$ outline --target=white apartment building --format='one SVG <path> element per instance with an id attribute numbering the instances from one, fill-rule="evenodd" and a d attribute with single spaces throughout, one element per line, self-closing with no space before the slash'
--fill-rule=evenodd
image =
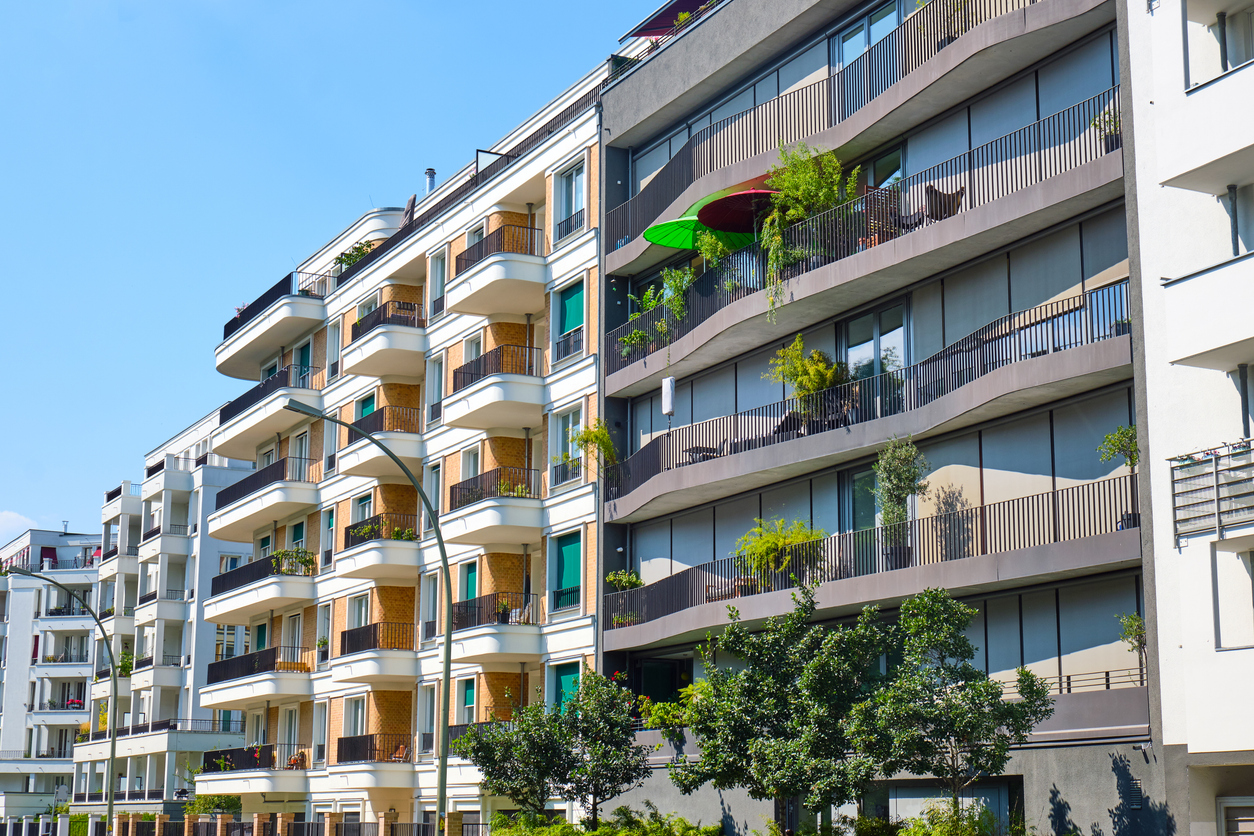
<path id="1" fill-rule="evenodd" d="M 90 644 L 95 625 L 87 611 L 63 590 L 40 579 L 11 574 L 1 578 L 0 665 L 3 693 L 0 703 L 0 818 L 40 814 L 54 801 L 68 798 L 73 772 L 72 751 L 76 737 L 89 718 L 87 692 L 91 676 Z M 91 602 L 95 596 L 101 540 L 100 536 L 30 529 L 0 549 L 0 566 L 25 568 L 54 578 Z"/>
<path id="2" fill-rule="evenodd" d="M 204 751 L 242 742 L 242 728 L 238 717 L 220 716 L 201 706 L 196 694 L 204 686 L 206 666 L 232 646 L 237 631 L 207 623 L 203 616 L 203 597 L 223 561 L 240 561 L 239 550 L 210 536 L 206 524 L 219 491 L 252 472 L 251 462 L 232 461 L 210 452 L 210 436 L 218 417 L 216 410 L 148 453 L 144 458 L 145 478 L 141 483 L 124 482 L 106 493 L 102 513 L 103 537 L 113 545 L 102 556 L 97 604 L 106 630 L 93 629 L 95 670 L 89 694 L 90 728 L 73 750 L 73 813 L 97 813 L 105 811 L 111 687 L 108 641 L 118 661 L 118 721 L 114 801 L 118 814 L 179 812 L 193 788 L 191 769 L 200 765 Z"/>
<path id="3" fill-rule="evenodd" d="M 206 620 L 248 630 L 232 656 L 210 665 L 201 705 L 245 720 L 244 747 L 206 753 L 197 791 L 241 795 L 244 815 L 314 823 L 421 823 L 434 817 L 444 591 L 432 522 L 404 474 L 374 446 L 342 427 L 282 409 L 291 398 L 379 435 L 423 482 L 439 512 L 454 584 L 450 737 L 508 711 L 518 699 L 559 701 L 594 649 L 596 478 L 569 443 L 569 434 L 596 417 L 596 335 L 598 172 L 597 93 L 603 71 L 580 80 L 436 189 L 429 171 L 428 192 L 410 208 L 369 211 L 226 324 L 216 355 L 217 370 L 255 385 L 224 408 L 211 442 L 218 453 L 256 462 L 257 471 L 220 494 L 209 512 L 209 531 L 244 554 L 240 564 L 224 563 L 204 596 Z M 475 769 L 455 757 L 450 766 L 450 807 L 472 823 L 512 803 L 481 796 Z M 339 255 L 369 253 L 347 266 Z"/>
<path id="4" fill-rule="evenodd" d="M 1166 797 L 1159 813 L 1193 836 L 1249 831 L 1254 821 L 1254 723 L 1245 698 L 1254 681 L 1254 584 L 1251 579 L 1251 551 L 1254 547 L 1254 462 L 1250 450 L 1249 364 L 1254 363 L 1254 323 L 1247 313 L 1254 298 L 1254 116 L 1248 104 L 1254 100 L 1254 5 L 1196 0 L 1157 0 L 1126 6 L 1126 71 L 1132 80 L 1123 115 L 1131 120 L 1134 169 L 1128 172 L 1130 255 L 1143 316 L 1133 338 L 1145 370 L 1137 395 L 1142 484 L 1150 488 L 1152 525 L 1147 525 L 1146 604 L 1151 615 L 1150 670 L 1159 687 L 1152 755 L 1165 769 Z"/>

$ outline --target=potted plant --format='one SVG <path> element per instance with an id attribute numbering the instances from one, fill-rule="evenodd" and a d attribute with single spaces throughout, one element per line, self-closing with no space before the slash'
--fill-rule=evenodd
<path id="1" fill-rule="evenodd" d="M 496 604 L 496 611 L 498 623 L 502 625 L 508 625 L 510 620 L 511 607 L 507 598 L 503 597 L 498 597 Z"/>
<path id="2" fill-rule="evenodd" d="M 639 588 L 644 585 L 640 575 L 636 570 L 617 570 L 607 574 L 605 578 L 607 585 L 614 587 L 618 591 L 622 591 Z"/>
<path id="3" fill-rule="evenodd" d="M 835 362 L 826 353 L 816 349 L 806 353 L 802 335 L 798 333 L 790 345 L 780 348 L 769 362 L 769 370 L 762 374 L 763 379 L 786 384 L 792 388 L 793 396 L 797 403 L 797 411 L 812 423 L 824 420 L 823 399 L 820 394 L 836 387 L 849 383 L 852 379 L 846 364 L 842 362 Z"/>
<path id="4" fill-rule="evenodd" d="M 1131 324 L 1130 319 L 1125 318 L 1116 320 L 1112 324 L 1111 336 L 1121 336 L 1131 333 Z"/>
<path id="5" fill-rule="evenodd" d="M 327 636 L 319 636 L 316 641 L 316 645 L 318 652 L 318 661 L 323 662 L 327 661 L 329 653 L 329 640 Z"/>
<path id="6" fill-rule="evenodd" d="M 637 613 L 633 612 L 626 612 L 612 617 L 612 627 L 617 628 L 635 625 L 638 621 L 639 617 Z"/>
<path id="7" fill-rule="evenodd" d="M 707 590 L 707 601 L 713 591 L 715 599 L 756 594 L 761 584 L 769 589 L 772 585 L 770 576 L 785 573 L 795 555 L 793 547 L 799 544 L 824 539 L 828 533 L 824 530 L 811 527 L 808 522 L 800 519 L 788 521 L 778 518 L 767 520 L 755 518 L 755 526 L 738 539 L 735 549 L 738 564 L 746 576 L 733 579 L 731 589 L 721 594 L 719 589 Z"/>
<path id="8" fill-rule="evenodd" d="M 570 433 L 569 442 L 584 452 L 584 458 L 589 467 L 595 459 L 601 475 L 604 475 L 606 468 L 615 466 L 618 462 L 616 449 L 608 426 L 603 419 L 598 418 L 590 425 L 581 427 L 576 431 Z"/>
<path id="9" fill-rule="evenodd" d="M 1136 428 L 1121 425 L 1114 430 L 1106 434 L 1097 449 L 1100 461 L 1104 463 L 1120 457 L 1124 458 L 1125 464 L 1134 475 L 1139 461 L 1139 452 Z M 1122 513 L 1116 530 L 1126 530 L 1140 527 L 1139 512 L 1132 511 Z"/>
<path id="10" fill-rule="evenodd" d="M 1105 153 L 1111 153 L 1120 148 L 1122 136 L 1121 132 L 1120 117 L 1117 111 L 1101 112 L 1091 120 L 1090 126 L 1096 129 L 1103 139 Z"/>
<path id="11" fill-rule="evenodd" d="M 886 567 L 891 570 L 912 565 L 912 548 L 909 542 L 908 522 L 909 518 L 908 502 L 911 496 L 926 496 L 929 486 L 923 477 L 928 471 L 929 465 L 909 436 L 903 438 L 893 437 L 879 455 L 873 467 L 876 477 L 874 491 L 880 510 L 884 538 Z"/>

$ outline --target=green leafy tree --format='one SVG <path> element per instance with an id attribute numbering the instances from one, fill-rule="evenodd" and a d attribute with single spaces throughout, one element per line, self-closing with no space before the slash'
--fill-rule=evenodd
<path id="1" fill-rule="evenodd" d="M 929 465 L 909 436 L 902 438 L 892 437 L 880 453 L 873 467 L 876 476 L 874 492 L 880 508 L 882 525 L 891 526 L 906 522 L 908 518 L 908 499 L 912 496 L 925 496 L 930 486 L 923 477 L 927 473 Z"/>
<path id="2" fill-rule="evenodd" d="M 782 825 L 785 800 L 799 796 L 806 807 L 814 809 L 851 802 L 875 772 L 873 763 L 854 752 L 843 722 L 853 706 L 871 696 L 880 679 L 878 661 L 884 650 L 884 636 L 874 608 L 865 609 L 855 625 L 832 629 L 808 623 L 815 612 L 814 589 L 804 586 L 795 594 L 793 611 L 769 619 L 759 632 L 748 631 L 735 608 L 729 608 L 731 623 L 711 644 L 722 659 L 729 654 L 743 661 L 743 669 L 718 668 L 709 649 L 701 650 L 706 681 L 686 706 L 684 721 L 700 746 L 699 758 L 670 764 L 671 779 L 687 795 L 708 782 L 719 789 L 743 788 L 755 799 L 775 801 L 777 823 Z"/>
<path id="3" fill-rule="evenodd" d="M 450 744 L 450 750 L 473 763 L 481 772 L 481 785 L 485 793 L 511 798 L 521 809 L 538 815 L 542 813 L 548 800 L 556 795 L 575 766 L 569 725 L 561 714 L 549 711 L 537 689 L 537 699 L 528 706 L 514 706 L 509 719 L 503 720 L 493 715 L 493 722 L 471 726 L 465 734 Z"/>
<path id="4" fill-rule="evenodd" d="M 1134 471 L 1139 461 L 1139 452 L 1136 428 L 1121 425 L 1104 437 L 1102 442 L 1097 449 L 1101 462 L 1105 463 L 1119 457 L 1123 457 L 1127 466 Z"/>
<path id="5" fill-rule="evenodd" d="M 568 730 L 574 764 L 562 783 L 562 798 L 579 802 L 589 813 L 591 831 L 599 828 L 599 809 L 604 802 L 641 785 L 650 773 L 648 761 L 649 747 L 636 743 L 632 713 L 637 699 L 627 688 L 585 666 L 580 676 L 576 693 L 567 696 L 562 708 L 562 715 Z"/>
<path id="6" fill-rule="evenodd" d="M 964 633 L 977 610 L 952 599 L 945 590 L 930 589 L 903 602 L 896 631 L 902 657 L 886 684 L 868 700 L 855 707 L 850 716 L 849 733 L 853 746 L 879 764 L 880 774 L 889 775 L 903 771 L 918 775 L 935 775 L 949 791 L 953 813 L 958 814 L 960 792 L 979 778 L 1001 774 L 1008 762 L 1010 747 L 1024 743 L 1035 725 L 1052 715 L 1053 709 L 1046 682 L 1022 667 L 1018 671 L 1016 688 L 1019 700 L 1004 700 L 1002 685 L 971 663 L 976 649 Z"/>

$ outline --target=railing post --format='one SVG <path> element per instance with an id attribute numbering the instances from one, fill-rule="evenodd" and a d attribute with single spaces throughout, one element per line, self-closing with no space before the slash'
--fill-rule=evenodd
<path id="1" fill-rule="evenodd" d="M 201 818 L 200 814 L 190 813 L 186 813 L 184 821 L 183 836 L 196 836 L 196 826 Z M 95 836 L 89 832 L 88 836 Z"/>

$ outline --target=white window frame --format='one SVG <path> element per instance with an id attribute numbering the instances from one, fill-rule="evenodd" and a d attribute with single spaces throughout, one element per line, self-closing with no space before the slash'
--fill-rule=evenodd
<path id="1" fill-rule="evenodd" d="M 352 737 L 366 734 L 366 729 L 368 725 L 366 699 L 364 694 L 345 696 L 343 708 L 344 737 Z M 359 730 L 349 730 L 349 720 L 351 716 L 350 703 L 360 704 L 360 714 L 361 724 Z"/>
<path id="2" fill-rule="evenodd" d="M 353 403 L 354 413 L 354 420 L 359 420 L 365 417 L 362 413 L 363 404 L 369 399 L 372 403 L 372 410 L 371 414 L 381 408 L 378 403 L 377 393 L 372 390 L 354 401 Z"/>
<path id="3" fill-rule="evenodd" d="M 356 315 L 359 320 L 381 306 L 380 295 L 377 290 L 364 298 L 356 305 Z"/>
<path id="4" fill-rule="evenodd" d="M 553 424 L 552 429 L 552 436 L 553 442 L 550 447 L 566 452 L 572 459 L 581 456 L 582 452 L 570 442 L 569 435 L 562 437 L 561 432 L 562 420 L 573 414 L 577 414 L 578 420 L 571 427 L 577 431 L 584 426 L 583 418 L 584 404 L 580 401 L 563 408 L 554 410 L 552 417 Z"/>
<path id="5" fill-rule="evenodd" d="M 433 301 L 446 295 L 449 280 L 448 261 L 448 248 L 445 244 L 428 254 L 428 271 L 429 297 Z M 441 263 L 440 275 L 437 281 L 435 276 L 436 272 L 433 266 L 437 262 Z M 439 294 L 434 293 L 438 287 Z"/>
<path id="6" fill-rule="evenodd" d="M 466 230 L 464 239 L 465 245 L 468 248 L 481 241 L 487 237 L 487 218 L 473 224 Z M 480 236 L 477 240 L 472 240 L 471 236 L 477 234 Z"/>
<path id="7" fill-rule="evenodd" d="M 461 450 L 461 474 L 463 481 L 470 478 L 474 478 L 482 474 L 482 455 L 480 446 L 477 442 L 475 444 Z M 473 461 L 473 467 L 474 473 L 470 473 L 471 468 L 469 464 Z"/>
<path id="8" fill-rule="evenodd" d="M 478 332 L 463 339 L 462 343 L 463 353 L 463 362 L 469 362 L 483 355 L 483 336 L 482 332 Z M 471 356 L 470 350 L 473 345 L 474 349 L 474 356 Z"/>
<path id="9" fill-rule="evenodd" d="M 326 357 L 327 381 L 338 378 L 339 371 L 336 365 L 340 359 L 342 334 L 340 322 L 336 320 L 328 324 L 326 339 Z M 336 373 L 331 373 L 334 368 Z"/>
<path id="10" fill-rule="evenodd" d="M 442 500 L 443 472 L 441 463 L 437 461 L 426 468 L 423 478 L 430 502 L 437 516 L 443 514 Z M 432 523 L 424 509 L 424 518 L 426 527 L 429 532 L 433 528 Z"/>
<path id="11" fill-rule="evenodd" d="M 329 549 L 334 555 L 335 545 L 335 518 L 336 510 L 333 506 L 323 510 L 320 520 L 322 527 L 322 531 L 329 534 L 328 538 L 323 545 L 322 552 L 325 554 Z"/>
<path id="12" fill-rule="evenodd" d="M 1227 796 L 1223 797 L 1216 797 L 1215 801 L 1216 805 L 1216 831 L 1221 834 L 1226 832 L 1226 809 L 1229 807 L 1254 806 L 1254 796 Z"/>
<path id="13" fill-rule="evenodd" d="M 554 171 L 554 202 L 558 211 L 553 212 L 553 229 L 552 233 L 555 245 L 558 240 L 556 234 L 557 226 L 569 218 L 580 209 L 585 210 L 584 222 L 580 229 L 585 229 L 588 225 L 587 209 L 589 204 L 589 193 L 588 163 L 586 153 L 582 152 L 576 157 Z M 581 187 L 578 191 L 578 209 L 565 205 L 568 201 L 566 181 L 577 169 L 581 169 Z"/>
<path id="14" fill-rule="evenodd" d="M 367 491 L 366 493 L 355 496 L 351 499 L 353 523 L 360 523 L 374 516 L 373 505 L 373 491 Z M 360 511 L 364 506 L 369 512 L 362 516 Z M 364 504 L 361 500 L 365 500 Z"/>
<path id="15" fill-rule="evenodd" d="M 370 597 L 368 592 L 360 594 L 349 596 L 348 600 L 347 625 L 347 629 L 354 629 L 370 625 Z"/>
<path id="16" fill-rule="evenodd" d="M 316 762 L 325 762 L 327 758 L 327 748 L 329 732 L 329 700 L 317 700 L 314 705 L 312 743 Z M 318 760 L 317 755 L 319 745 L 321 745 L 323 757 Z"/>
<path id="17" fill-rule="evenodd" d="M 273 536 L 268 534 L 259 537 L 256 543 L 256 550 L 258 554 L 258 559 L 263 559 L 269 557 L 274 551 Z"/>
<path id="18" fill-rule="evenodd" d="M 455 717 L 463 722 L 454 725 L 468 724 L 476 722 L 478 706 L 480 699 L 477 677 L 473 676 L 460 678 L 454 681 L 455 697 Z M 470 706 L 466 706 L 464 702 L 465 686 L 466 682 L 473 683 L 474 693 L 474 703 Z M 466 711 L 469 707 L 471 715 L 470 719 L 466 719 Z"/>

